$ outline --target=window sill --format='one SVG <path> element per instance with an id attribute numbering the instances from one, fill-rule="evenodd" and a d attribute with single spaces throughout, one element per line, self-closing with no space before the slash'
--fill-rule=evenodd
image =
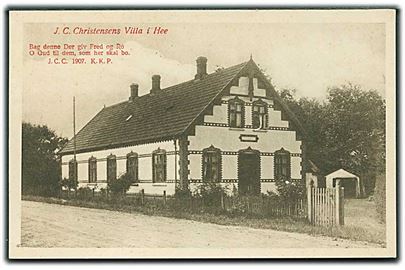
<path id="1" fill-rule="evenodd" d="M 165 183 L 153 183 L 152 186 L 158 186 L 165 187 L 168 185 Z"/>
<path id="2" fill-rule="evenodd" d="M 254 129 L 253 132 L 258 132 L 261 133 L 259 132 L 265 133 L 268 131 L 264 129 Z"/>
<path id="3" fill-rule="evenodd" d="M 242 131 L 246 130 L 243 128 L 231 128 L 233 127 L 229 128 L 229 130 L 238 131 Z"/>

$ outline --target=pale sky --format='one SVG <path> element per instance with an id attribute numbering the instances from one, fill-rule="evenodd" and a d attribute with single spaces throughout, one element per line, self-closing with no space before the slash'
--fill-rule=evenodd
<path id="1" fill-rule="evenodd" d="M 195 59 L 199 56 L 206 56 L 208 60 L 208 72 L 214 71 L 217 65 L 226 67 L 247 61 L 252 53 L 256 63 L 267 71 L 277 89 L 286 88 L 296 88 L 298 96 L 311 97 L 321 100 L 325 98 L 327 87 L 351 82 L 360 85 L 365 89 L 375 89 L 384 97 L 385 51 L 385 31 L 384 24 L 320 24 L 316 23 L 302 24 L 207 24 L 163 24 L 169 31 L 165 37 L 135 36 L 121 35 L 117 37 L 82 36 L 51 36 L 50 34 L 58 24 L 32 24 L 25 27 L 24 41 L 27 47 L 29 43 L 60 42 L 64 41 L 74 43 L 87 42 L 122 42 L 131 53 L 129 57 L 114 58 L 114 63 L 108 66 L 78 65 L 47 65 L 45 59 L 34 58 L 24 55 L 23 94 L 23 120 L 37 124 L 45 124 L 59 134 L 70 138 L 72 134 L 72 97 L 76 95 L 77 131 L 105 106 L 129 99 L 129 85 L 134 82 L 140 84 L 140 95 L 148 93 L 151 87 L 151 75 L 160 74 L 162 78 L 161 83 L 165 87 L 192 79 L 195 73 Z M 99 27 L 118 27 L 126 24 L 116 25 L 98 24 Z"/>

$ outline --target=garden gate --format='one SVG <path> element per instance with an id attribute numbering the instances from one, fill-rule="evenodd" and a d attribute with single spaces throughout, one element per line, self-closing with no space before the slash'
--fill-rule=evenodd
<path id="1" fill-rule="evenodd" d="M 330 226 L 335 225 L 344 225 L 344 188 L 338 185 L 334 188 L 315 188 L 310 185 L 307 189 L 308 217 L 309 222 L 314 225 Z"/>

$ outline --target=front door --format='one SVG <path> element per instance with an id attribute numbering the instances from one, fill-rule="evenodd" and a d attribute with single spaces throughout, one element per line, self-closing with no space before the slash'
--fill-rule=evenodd
<path id="1" fill-rule="evenodd" d="M 260 152 L 249 148 L 248 149 L 239 151 L 238 158 L 238 190 L 240 195 L 260 195 Z"/>

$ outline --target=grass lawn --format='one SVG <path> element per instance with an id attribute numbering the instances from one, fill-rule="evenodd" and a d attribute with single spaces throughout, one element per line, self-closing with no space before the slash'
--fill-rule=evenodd
<path id="1" fill-rule="evenodd" d="M 386 224 L 381 221 L 378 217 L 374 201 L 370 201 L 367 199 L 346 199 L 344 211 L 345 211 L 345 227 L 352 228 L 354 229 L 359 227 L 363 229 L 368 233 L 373 235 L 376 240 L 381 243 L 386 242 Z"/>
<path id="2" fill-rule="evenodd" d="M 185 211 L 176 211 L 168 209 L 160 209 L 143 206 L 139 206 L 124 204 L 118 205 L 100 201 L 96 202 L 92 201 L 70 200 L 64 200 L 56 198 L 50 198 L 34 196 L 23 196 L 23 200 L 29 200 L 42 202 L 53 203 L 82 207 L 95 208 L 128 212 L 139 212 L 144 214 L 186 219 L 202 222 L 224 225 L 246 226 L 254 228 L 269 229 L 291 232 L 304 233 L 311 235 L 319 235 L 381 244 L 381 246 L 385 246 L 385 224 L 379 224 L 376 217 L 376 213 L 373 202 L 369 202 L 366 200 L 347 200 L 345 203 L 345 226 L 335 227 L 330 227 L 312 226 L 305 220 L 298 220 L 290 218 L 261 218 L 249 216 L 231 216 L 226 214 L 216 215 L 208 213 L 192 213 Z"/>

